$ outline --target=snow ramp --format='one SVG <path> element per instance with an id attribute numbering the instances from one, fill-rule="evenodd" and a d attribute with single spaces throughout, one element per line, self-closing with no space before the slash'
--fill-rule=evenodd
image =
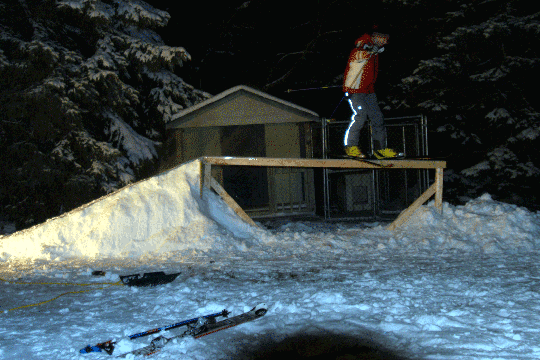
<path id="1" fill-rule="evenodd" d="M 51 219 L 43 223 L 7 236 L 0 236 L 0 260 L 14 259 L 32 259 L 55 260 L 74 257 L 97 258 L 118 258 L 152 256 L 178 252 L 190 254 L 212 250 L 245 248 L 252 237 L 253 227 L 247 224 L 217 195 L 207 189 L 203 190 L 203 199 L 200 198 L 199 172 L 200 160 L 193 160 L 151 178 L 135 183 L 62 215 Z"/>

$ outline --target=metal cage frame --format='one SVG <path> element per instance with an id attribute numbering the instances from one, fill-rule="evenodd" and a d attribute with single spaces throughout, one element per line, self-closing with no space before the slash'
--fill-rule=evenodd
<path id="1" fill-rule="evenodd" d="M 393 218 L 400 213 L 402 209 L 393 211 L 385 210 L 380 206 L 380 200 L 382 196 L 389 196 L 390 185 L 388 180 L 381 179 L 383 175 L 380 171 L 370 170 L 362 170 L 366 176 L 369 172 L 372 190 L 371 195 L 372 208 L 368 216 L 365 211 L 363 215 L 354 214 L 344 215 L 339 215 L 333 209 L 335 200 L 332 196 L 332 183 L 331 176 L 337 174 L 354 173 L 353 171 L 344 169 L 335 169 L 325 168 L 323 172 L 324 208 L 324 219 L 356 220 L 360 219 L 367 220 L 387 220 Z M 422 114 L 415 116 L 409 116 L 385 118 L 385 126 L 388 130 L 401 127 L 401 146 L 398 150 L 410 156 L 427 157 L 429 152 L 428 146 L 427 117 Z M 329 134 L 337 128 L 346 127 L 350 121 L 335 121 L 331 119 L 321 118 L 322 144 L 322 154 L 324 159 L 329 159 L 334 154 L 329 154 Z M 418 172 L 418 188 L 419 194 L 423 193 L 429 186 L 430 182 L 428 169 L 414 170 Z M 414 134 L 413 147 L 411 150 L 411 142 L 406 140 L 406 129 L 412 126 Z M 407 175 L 405 173 L 405 202 L 403 207 L 405 208 L 409 205 Z M 369 153 L 372 154 L 373 142 L 371 138 Z M 348 189 L 341 189 L 346 193 Z"/>

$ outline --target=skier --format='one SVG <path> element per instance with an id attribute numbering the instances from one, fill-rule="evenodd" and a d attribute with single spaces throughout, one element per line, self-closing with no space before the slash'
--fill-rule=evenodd
<path id="1" fill-rule="evenodd" d="M 395 150 L 386 147 L 386 130 L 384 126 L 384 117 L 379 107 L 374 87 L 378 71 L 378 54 L 383 52 L 388 36 L 377 33 L 370 35 L 366 33 L 356 40 L 356 48 L 351 51 L 344 75 L 343 89 L 353 113 L 344 137 L 344 145 L 346 154 L 354 157 L 365 158 L 359 147 L 359 134 L 369 116 L 371 122 L 374 156 L 379 159 L 393 158 L 399 155 Z"/>

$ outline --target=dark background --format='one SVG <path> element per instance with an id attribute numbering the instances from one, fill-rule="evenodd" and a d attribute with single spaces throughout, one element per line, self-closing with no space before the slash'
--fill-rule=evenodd
<path id="1" fill-rule="evenodd" d="M 444 13 L 444 5 L 439 5 L 433 8 L 431 13 L 416 13 L 417 9 L 394 2 L 370 1 L 262 1 L 235 1 L 208 6 L 202 3 L 196 3 L 178 8 L 170 7 L 167 1 L 150 1 L 154 6 L 169 11 L 172 17 L 167 27 L 159 31 L 166 43 L 172 46 L 183 46 L 192 56 L 192 60 L 182 72 L 184 79 L 200 89 L 216 94 L 238 84 L 245 84 L 306 107 L 327 118 L 331 115 L 343 95 L 339 88 L 325 90 L 285 93 L 289 89 L 341 84 L 347 59 L 356 39 L 364 33 L 372 31 L 373 25 L 378 25 L 377 31 L 390 34 L 390 42 L 380 60 L 380 70 L 377 85 L 378 96 L 382 101 L 391 92 L 392 86 L 398 84 L 401 78 L 410 74 L 417 65 L 419 58 L 428 58 L 434 54 L 436 25 L 429 32 L 419 28 L 420 23 L 428 21 L 431 16 Z M 337 114 L 349 118 L 349 108 L 341 105 Z"/>
<path id="2" fill-rule="evenodd" d="M 322 117 L 348 119 L 351 113 L 345 101 L 336 109 L 343 95 L 340 88 L 286 93 L 287 89 L 340 85 L 347 59 L 356 39 L 376 25 L 379 32 L 390 34 L 390 41 L 381 55 L 376 91 L 384 116 L 392 117 L 423 114 L 428 118 L 430 155 L 447 157 L 449 169 L 445 172 L 445 200 L 459 205 L 488 191 L 496 199 L 539 210 L 535 189 L 539 178 L 537 149 L 538 135 L 522 135 L 525 130 L 530 134 L 538 134 L 540 116 L 535 95 L 530 90 L 540 78 L 540 36 L 539 5 L 527 1 L 471 0 L 411 1 L 402 0 L 372 1 L 268 1 L 264 0 L 238 1 L 210 5 L 195 2 L 187 6 L 175 7 L 168 1 L 154 0 L 152 4 L 171 13 L 172 18 L 161 34 L 167 44 L 186 47 L 193 59 L 180 72 L 186 81 L 203 90 L 216 94 L 238 84 L 245 84 L 315 111 Z M 489 114 L 499 108 L 505 109 L 509 114 L 492 119 Z M 479 164 L 483 165 L 465 173 L 461 172 Z"/>
<path id="3" fill-rule="evenodd" d="M 168 11 L 171 17 L 166 27 L 154 28 L 168 46 L 185 48 L 192 58 L 181 66 L 156 62 L 154 68 L 169 65 L 192 89 L 178 81 L 180 88 L 174 102 L 185 107 L 206 99 L 208 93 L 217 94 L 237 85 L 244 84 L 317 112 L 321 117 L 348 120 L 350 112 L 340 88 L 287 92 L 287 90 L 341 85 L 348 56 L 357 38 L 377 25 L 377 31 L 391 36 L 380 58 L 376 92 L 385 118 L 422 114 L 427 117 L 430 155 L 446 157 L 444 200 L 454 204 L 462 204 L 487 192 L 498 200 L 540 210 L 537 187 L 540 180 L 539 156 L 540 114 L 536 89 L 540 80 L 540 4 L 526 0 L 401 0 L 347 1 L 327 0 L 305 1 L 263 0 L 217 2 L 149 0 L 155 8 Z M 133 61 L 126 71 L 114 67 L 118 81 L 89 82 L 82 63 L 98 53 L 98 45 L 109 33 L 125 30 L 125 23 L 106 23 L 58 6 L 59 2 L 51 0 L 7 0 L 0 3 L 0 107 L 0 181 L 0 222 L 3 216 L 14 222 L 19 230 L 63 213 L 106 194 L 102 182 L 112 191 L 122 186 L 118 173 L 122 166 L 116 159 L 127 154 L 118 140 L 112 141 L 107 131 L 109 124 L 102 110 L 106 108 L 119 116 L 139 134 L 158 143 L 166 140 L 164 116 L 155 110 L 161 105 L 149 92 L 158 89 L 167 97 L 176 85 L 156 85 L 138 73 L 143 65 Z M 132 165 L 135 181 L 155 174 L 159 158 Z M 43 85 L 54 73 L 62 82 L 79 81 L 84 86 L 60 88 Z M 123 84 L 136 88 L 142 101 L 137 105 Z M 62 151 L 75 153 L 75 158 L 54 156 L 53 149 L 60 145 Z M 115 6 L 116 0 L 102 0 L 85 6 Z M 34 47 L 31 42 L 39 35 L 50 49 Z M 68 50 L 80 57 L 72 67 L 66 57 Z M 82 108 L 78 117 L 72 117 L 67 109 Z M 143 32 L 147 23 L 134 23 Z M 103 69 L 105 65 L 96 65 L 92 69 Z"/>

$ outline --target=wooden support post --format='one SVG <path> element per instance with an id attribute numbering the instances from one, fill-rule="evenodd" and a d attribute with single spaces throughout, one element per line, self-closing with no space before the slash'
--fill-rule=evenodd
<path id="1" fill-rule="evenodd" d="M 210 176 L 209 179 L 209 184 L 236 213 L 245 221 L 253 226 L 257 226 L 254 221 L 250 218 L 236 202 L 214 178 Z"/>
<path id="2" fill-rule="evenodd" d="M 205 170 L 204 172 L 205 165 L 206 165 L 204 161 L 200 160 L 200 197 L 202 200 L 203 196 L 204 180 L 204 176 Z"/>
<path id="3" fill-rule="evenodd" d="M 211 164 L 200 160 L 200 194 L 201 200 L 203 197 L 203 188 L 206 187 L 213 189 L 242 219 L 253 226 L 257 226 L 255 223 L 243 210 L 216 180 L 211 176 Z"/>
<path id="4" fill-rule="evenodd" d="M 442 215 L 442 209 L 443 209 L 442 205 L 443 189 L 443 168 L 438 168 L 436 169 L 435 180 L 435 184 L 437 185 L 437 189 L 435 195 L 435 205 L 440 211 Z"/>
<path id="5" fill-rule="evenodd" d="M 423 194 L 397 217 L 387 228 L 387 230 L 394 230 L 401 225 L 407 221 L 409 217 L 413 214 L 415 210 L 423 204 L 433 195 L 435 195 L 435 205 L 439 210 L 442 215 L 442 202 L 443 180 L 443 168 L 436 168 L 435 181 Z"/>
<path id="6" fill-rule="evenodd" d="M 204 186 L 210 188 L 211 168 L 211 164 L 203 161 L 201 161 L 200 164 L 200 197 L 202 200 L 203 196 L 203 190 Z"/>
<path id="7" fill-rule="evenodd" d="M 205 165 L 204 176 L 204 185 L 208 187 L 210 187 L 211 181 L 211 164 L 207 164 Z"/>
<path id="8" fill-rule="evenodd" d="M 389 225 L 388 224 L 387 230 L 394 230 L 398 227 L 405 223 L 408 219 L 414 212 L 418 208 L 434 194 L 436 193 L 437 189 L 437 185 L 438 184 L 434 183 L 416 200 L 406 209 Z"/>

